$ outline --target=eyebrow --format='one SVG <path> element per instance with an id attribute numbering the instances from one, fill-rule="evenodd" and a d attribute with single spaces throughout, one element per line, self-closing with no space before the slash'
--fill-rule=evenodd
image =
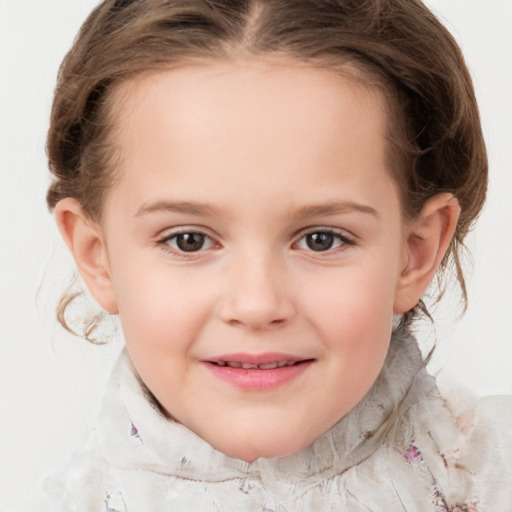
<path id="1" fill-rule="evenodd" d="M 327 203 L 314 204 L 301 207 L 291 213 L 291 217 L 308 218 L 333 215 L 354 212 L 359 212 L 370 215 L 376 218 L 380 217 L 379 213 L 372 207 L 354 202 L 335 201 Z"/>
<path id="2" fill-rule="evenodd" d="M 179 201 L 177 202 L 162 200 L 144 203 L 138 210 L 136 214 L 137 217 L 155 212 L 164 211 L 182 213 L 196 215 L 204 215 L 217 217 L 221 215 L 219 211 L 215 206 L 205 203 L 190 201 Z"/>
<path id="3" fill-rule="evenodd" d="M 379 218 L 379 213 L 373 207 L 353 202 L 348 202 L 332 201 L 334 202 L 306 205 L 292 211 L 289 216 L 292 218 L 309 218 L 349 213 L 354 211 L 364 213 Z M 192 201 L 179 201 L 177 202 L 162 200 L 144 203 L 138 210 L 136 214 L 137 217 L 155 212 L 164 211 L 206 216 L 221 217 L 220 210 L 211 204 Z"/>

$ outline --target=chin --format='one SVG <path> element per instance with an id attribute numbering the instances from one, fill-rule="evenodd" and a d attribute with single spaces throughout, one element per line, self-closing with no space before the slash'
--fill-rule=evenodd
<path id="1" fill-rule="evenodd" d="M 244 437 L 239 439 L 230 438 L 223 443 L 212 443 L 212 446 L 219 451 L 230 457 L 245 461 L 251 463 L 260 458 L 272 458 L 284 456 L 300 451 L 310 445 L 313 441 L 309 442 L 304 440 L 299 440 L 295 438 L 295 442 L 289 442 L 293 438 L 293 434 L 284 438 L 278 437 L 274 435 L 270 438 L 256 439 L 248 439 Z"/>

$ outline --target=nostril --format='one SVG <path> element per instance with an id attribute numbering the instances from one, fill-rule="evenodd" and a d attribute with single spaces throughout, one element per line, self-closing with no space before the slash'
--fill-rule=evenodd
<path id="1" fill-rule="evenodd" d="M 267 328 L 272 327 L 278 327 L 283 325 L 288 321 L 285 319 L 277 319 L 271 320 L 267 322 L 261 320 L 247 319 L 244 321 L 237 319 L 233 318 L 228 321 L 229 325 L 234 326 L 241 326 L 245 325 L 249 327 L 258 328 L 262 328 L 266 326 Z"/>
<path id="2" fill-rule="evenodd" d="M 289 297 L 283 292 L 278 293 L 270 287 L 258 287 L 253 283 L 250 288 L 247 283 L 237 283 L 237 287 L 228 294 L 221 302 L 218 310 L 220 318 L 225 322 L 232 326 L 245 326 L 253 329 L 270 328 L 277 328 L 286 325 L 294 315 L 295 310 Z"/>

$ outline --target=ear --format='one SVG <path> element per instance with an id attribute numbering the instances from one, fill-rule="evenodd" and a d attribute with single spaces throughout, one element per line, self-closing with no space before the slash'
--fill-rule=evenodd
<path id="1" fill-rule="evenodd" d="M 395 293 L 394 313 L 405 313 L 416 306 L 430 283 L 448 248 L 455 231 L 460 213 L 460 207 L 458 201 L 451 193 L 441 193 L 429 199 L 425 204 L 418 218 L 408 226 L 404 249 L 404 262 Z"/>
<path id="2" fill-rule="evenodd" d="M 62 236 L 73 256 L 83 279 L 90 293 L 105 310 L 110 313 L 117 313 L 118 309 L 110 274 L 107 251 L 101 228 L 98 224 L 85 215 L 78 201 L 72 198 L 66 198 L 59 201 L 55 207 L 55 216 L 58 227 Z"/>

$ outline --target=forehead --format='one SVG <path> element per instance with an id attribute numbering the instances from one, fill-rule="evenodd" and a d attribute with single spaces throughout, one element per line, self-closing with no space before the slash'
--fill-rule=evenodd
<path id="1" fill-rule="evenodd" d="M 175 190 L 179 190 L 179 184 L 195 188 L 197 193 L 207 192 L 220 181 L 238 187 L 238 195 L 259 190 L 268 195 L 271 184 L 287 187 L 300 177 L 304 186 L 314 185 L 315 190 L 329 189 L 333 177 L 356 175 L 385 166 L 385 146 L 386 120 L 383 95 L 377 88 L 367 87 L 358 81 L 327 70 L 296 63 L 253 60 L 241 60 L 211 63 L 196 63 L 174 69 L 141 75 L 121 85 L 113 97 L 114 134 L 122 162 L 119 183 L 138 182 L 137 191 L 140 195 L 148 185 L 148 175 Z"/>
<path id="2" fill-rule="evenodd" d="M 128 127 L 135 128 L 134 117 L 143 117 L 151 111 L 151 115 L 164 108 L 178 120 L 175 132 L 176 137 L 188 127 L 192 126 L 196 132 L 203 126 L 208 129 L 207 123 L 226 129 L 236 113 L 238 125 L 245 118 L 244 126 L 254 128 L 271 120 L 275 125 L 301 127 L 312 133 L 317 125 L 343 121 L 338 114 L 346 116 L 347 104 L 356 105 L 360 125 L 363 118 L 372 123 L 380 123 L 380 128 L 385 128 L 387 112 L 387 101 L 380 89 L 360 70 L 349 64 L 337 71 L 276 57 L 211 61 L 198 60 L 166 70 L 143 73 L 120 84 L 113 93 L 110 103 L 114 132 L 122 132 Z M 225 113 L 221 118 L 217 114 L 220 109 Z"/>

